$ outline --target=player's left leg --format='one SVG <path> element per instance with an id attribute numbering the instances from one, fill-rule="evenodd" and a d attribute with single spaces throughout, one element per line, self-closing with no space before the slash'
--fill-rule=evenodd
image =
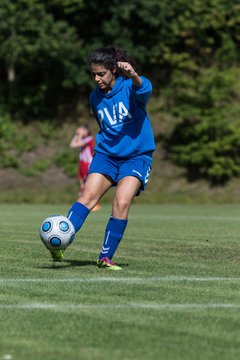
<path id="1" fill-rule="evenodd" d="M 123 178 L 118 182 L 118 183 L 113 201 L 112 210 L 112 216 L 115 218 L 128 220 L 128 213 L 133 200 L 135 197 L 141 185 L 140 181 L 137 177 L 133 176 L 127 176 Z"/>
<path id="2" fill-rule="evenodd" d="M 126 176 L 119 181 L 117 187 L 113 201 L 112 214 L 108 222 L 105 233 L 105 236 L 101 252 L 97 264 L 99 268 L 107 268 L 115 270 L 119 270 L 122 269 L 111 260 L 113 256 L 116 251 L 121 240 L 128 222 L 128 213 L 133 200 L 141 185 L 140 179 L 132 176 Z"/>

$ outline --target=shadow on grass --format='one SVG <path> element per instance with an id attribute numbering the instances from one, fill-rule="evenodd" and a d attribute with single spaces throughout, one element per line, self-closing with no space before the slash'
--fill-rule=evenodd
<path id="1" fill-rule="evenodd" d="M 88 266 L 96 266 L 96 261 L 91 261 L 87 260 L 83 261 L 75 260 L 65 260 L 64 262 L 69 264 L 69 266 L 77 267 Z"/>
<path id="2" fill-rule="evenodd" d="M 70 260 L 64 260 L 64 263 L 69 263 L 68 267 L 69 266 L 79 267 L 84 266 L 92 266 L 97 267 L 97 262 L 95 261 L 86 261 Z M 118 265 L 122 267 L 127 267 L 130 266 L 126 263 L 119 263 L 117 262 Z"/>
<path id="3" fill-rule="evenodd" d="M 44 269 L 53 269 L 51 270 L 63 269 L 71 267 L 75 267 L 92 266 L 96 266 L 96 262 L 95 261 L 91 261 L 85 260 L 87 261 L 71 260 L 65 260 L 62 262 L 52 262 L 48 265 L 44 266 L 40 266 L 37 268 Z"/>
<path id="4" fill-rule="evenodd" d="M 96 261 L 84 260 L 86 261 L 72 260 L 67 259 L 69 260 L 65 260 L 62 262 L 53 262 L 50 264 L 46 266 L 40 266 L 37 268 L 44 269 L 48 269 L 57 270 L 61 269 L 63 270 L 70 267 L 76 267 L 93 266 L 97 268 L 97 266 Z M 124 268 L 129 266 L 128 264 L 124 263 L 118 263 L 118 265 Z"/>

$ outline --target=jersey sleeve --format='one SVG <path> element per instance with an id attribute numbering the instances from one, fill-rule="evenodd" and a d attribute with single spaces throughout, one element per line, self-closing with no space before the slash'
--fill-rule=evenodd
<path id="1" fill-rule="evenodd" d="M 94 152 L 94 140 L 93 136 L 89 136 L 83 139 L 84 145 L 84 147 L 89 147 L 89 149 L 91 153 L 92 156 Z"/>
<path id="2" fill-rule="evenodd" d="M 96 120 L 99 126 L 100 129 L 101 127 L 101 125 L 99 121 L 98 115 L 96 111 L 96 109 L 94 105 L 96 102 L 96 91 L 94 90 L 90 93 L 89 100 L 89 104 L 92 111 L 92 113 Z"/>
<path id="3" fill-rule="evenodd" d="M 93 137 L 92 136 L 88 136 L 84 138 L 83 137 L 82 142 L 84 143 L 84 147 L 85 146 L 92 142 L 93 141 Z"/>
<path id="4" fill-rule="evenodd" d="M 135 96 L 137 101 L 145 105 L 146 105 L 152 93 L 152 85 L 150 81 L 146 78 L 142 76 L 140 76 L 142 80 L 142 84 L 139 86 L 132 86 L 133 92 Z"/>

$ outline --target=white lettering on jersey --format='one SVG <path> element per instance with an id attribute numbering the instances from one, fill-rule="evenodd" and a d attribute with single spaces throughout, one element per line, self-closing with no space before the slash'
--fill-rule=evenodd
<path id="1" fill-rule="evenodd" d="M 123 120 L 121 119 L 125 116 L 128 116 L 131 120 L 132 116 L 129 112 L 128 110 L 123 103 L 124 102 L 120 102 L 119 105 L 119 120 Z"/>
<path id="2" fill-rule="evenodd" d="M 102 123 L 104 119 L 104 114 L 102 110 L 98 110 L 98 117 L 101 127 L 102 125 Z"/>
<path id="3" fill-rule="evenodd" d="M 119 104 L 117 104 L 113 105 L 112 115 L 111 113 L 110 115 L 108 108 L 106 107 L 103 108 L 103 110 L 98 110 L 98 116 L 101 126 L 104 119 L 105 115 L 111 125 L 115 125 L 119 122 L 123 122 L 122 121 L 124 117 L 128 117 L 130 120 L 132 117 L 132 116 L 126 107 L 123 103 L 124 102 L 119 102 Z M 117 118 L 117 106 L 118 108 L 118 112 L 119 116 Z"/>
<path id="4" fill-rule="evenodd" d="M 113 119 L 109 113 L 107 108 L 104 108 L 104 111 L 111 125 L 113 125 L 117 123 L 116 114 L 115 106 L 113 106 Z"/>

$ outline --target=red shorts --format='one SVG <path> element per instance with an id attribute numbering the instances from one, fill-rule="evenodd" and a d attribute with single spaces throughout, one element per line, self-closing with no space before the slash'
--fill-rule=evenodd
<path id="1" fill-rule="evenodd" d="M 79 160 L 78 167 L 78 179 L 81 179 L 85 181 L 87 176 L 90 164 L 91 163 L 80 161 Z"/>

